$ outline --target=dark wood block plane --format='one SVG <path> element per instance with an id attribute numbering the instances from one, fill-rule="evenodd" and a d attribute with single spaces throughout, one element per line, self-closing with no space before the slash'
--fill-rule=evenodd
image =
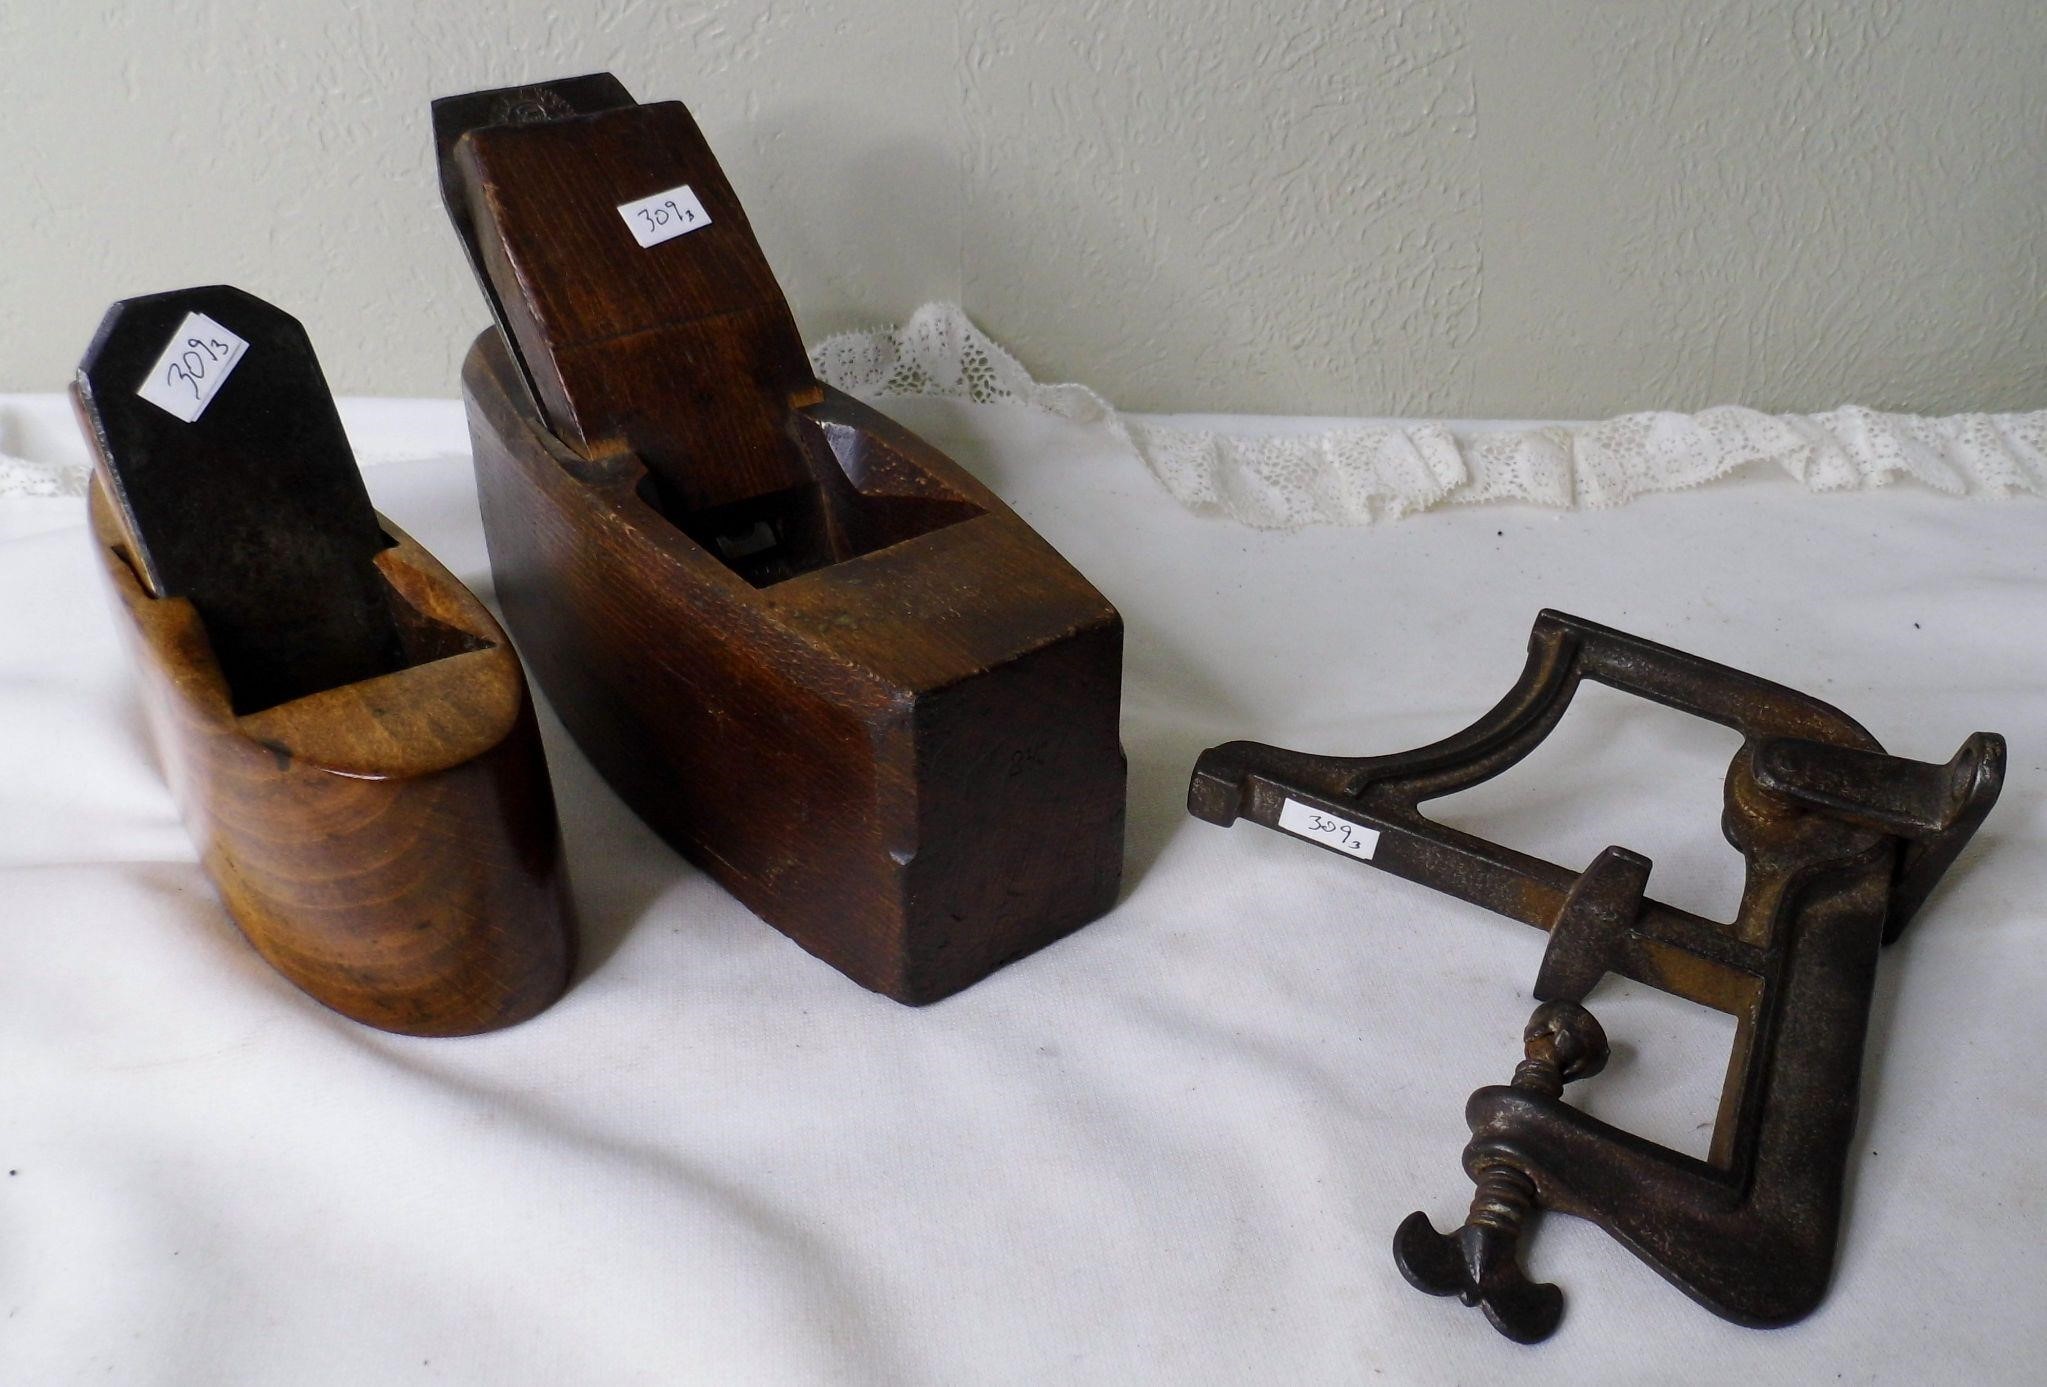
<path id="1" fill-rule="evenodd" d="M 415 1035 L 457 1035 L 497 1029 L 537 1014 L 564 991 L 574 962 L 575 933 L 550 782 L 523 673 L 506 635 L 474 595 L 427 552 L 371 509 L 302 328 L 286 314 L 235 289 L 213 288 L 129 300 L 111 309 L 73 387 L 81 419 L 99 454 L 89 503 L 93 539 L 137 667 L 151 736 L 204 866 L 240 930 L 271 964 L 316 1000 L 366 1025 Z M 227 330 L 212 345 L 235 351 L 197 362 L 231 367 L 192 421 L 178 418 L 136 392 L 158 354 L 196 315 Z"/>
<path id="2" fill-rule="evenodd" d="M 815 380 L 789 312 L 730 187 L 681 104 L 639 105 L 603 76 L 438 101 L 434 112 L 447 202 L 500 324 L 477 338 L 463 371 L 485 527 L 499 601 L 539 682 L 591 761 L 638 814 L 757 914 L 861 984 L 912 1005 L 938 1000 L 1092 919 L 1113 905 L 1121 875 L 1126 767 L 1118 739 L 1122 628 L 1116 609 L 992 493 L 941 453 L 874 410 Z M 643 245 L 621 208 L 653 197 L 698 227 Z"/>

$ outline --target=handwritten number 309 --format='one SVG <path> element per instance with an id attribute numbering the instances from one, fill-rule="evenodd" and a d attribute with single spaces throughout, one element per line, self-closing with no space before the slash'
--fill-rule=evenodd
<path id="1" fill-rule="evenodd" d="M 230 345 L 217 339 L 201 339 L 194 337 L 187 339 L 185 351 L 167 367 L 166 383 L 184 382 L 191 386 L 195 400 L 201 397 L 201 383 L 207 375 L 210 367 L 222 361 L 231 354 Z"/>
<path id="2" fill-rule="evenodd" d="M 668 224 L 671 220 L 694 221 L 697 215 L 692 211 L 681 208 L 672 198 L 652 207 L 640 207 L 634 211 L 645 220 L 648 232 L 655 231 Z"/>
<path id="3" fill-rule="evenodd" d="M 1342 821 L 1330 819 L 1320 814 L 1310 813 L 1308 817 L 1311 831 L 1334 838 L 1345 847 L 1354 849 L 1364 847 L 1364 842 L 1353 832 L 1353 826 Z"/>

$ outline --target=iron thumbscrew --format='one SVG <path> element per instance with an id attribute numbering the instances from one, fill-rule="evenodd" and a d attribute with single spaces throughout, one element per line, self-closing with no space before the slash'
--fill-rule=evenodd
<path id="1" fill-rule="evenodd" d="M 1521 1343 L 1536 1343 L 1553 1333 L 1562 1315 L 1563 1294 L 1554 1284 L 1529 1282 L 1517 1262 L 1517 1248 L 1525 1221 L 1536 1205 L 1536 1185 L 1527 1173 L 1503 1158 L 1492 1158 L 1474 1167 L 1475 1192 L 1464 1227 L 1449 1236 L 1437 1231 L 1422 1211 L 1411 1213 L 1394 1235 L 1393 1256 L 1406 1281 L 1432 1296 L 1457 1295 L 1464 1305 L 1480 1307 L 1502 1335 Z M 1524 1056 L 1511 1081 L 1514 1088 L 1557 1099 L 1567 1082 L 1597 1074 L 1608 1060 L 1609 1046 L 1602 1028 L 1593 1016 L 1576 1002 L 1552 1001 L 1537 1008 L 1524 1031 Z"/>

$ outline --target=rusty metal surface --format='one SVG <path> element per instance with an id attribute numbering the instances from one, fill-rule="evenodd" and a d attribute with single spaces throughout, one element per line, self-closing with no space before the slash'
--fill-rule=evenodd
<path id="1" fill-rule="evenodd" d="M 1465 1168 L 1477 1187 L 1465 1226 L 1446 1237 L 1417 1212 L 1400 1225 L 1394 1248 L 1397 1266 L 1416 1288 L 1479 1307 L 1504 1335 L 1531 1344 L 1553 1333 L 1564 1307 L 1561 1291 L 1523 1276 L 1515 1251 L 1525 1221 L 1538 1207 L 1593 1220 L 1687 1294 L 1724 1318 L 1759 1327 L 1792 1322 L 1819 1304 L 1831 1273 L 1878 948 L 1901 933 L 1998 798 L 2006 759 L 2001 737 L 1975 733 L 1944 766 L 1893 758 L 1862 728 L 1830 705 L 1757 677 L 1573 617 L 1545 610 L 1534 624 L 1527 666 L 1509 695 L 1469 729 L 1417 751 L 1365 758 L 1322 757 L 1240 741 L 1203 752 L 1189 786 L 1189 812 L 1224 827 L 1241 818 L 1280 829 L 1283 815 L 1315 814 L 1378 835 L 1370 847 L 1323 846 L 1550 932 L 1521 1061 L 1510 1084 L 1479 1089 L 1468 1102 Z M 1728 771 L 1722 830 L 1748 866 L 1741 904 L 1732 923 L 1716 922 L 1648 898 L 1649 860 L 1614 846 L 1579 873 L 1425 819 L 1418 806 L 1492 778 L 1525 757 L 1557 724 L 1580 682 L 1587 678 L 1732 727 L 1745 738 Z M 1609 972 L 1733 1015 L 1737 1037 L 1707 1161 L 1700 1161 L 1601 1122 L 1563 1101 L 1564 1085 L 1604 1066 L 1607 1040 L 1583 1001 Z"/>

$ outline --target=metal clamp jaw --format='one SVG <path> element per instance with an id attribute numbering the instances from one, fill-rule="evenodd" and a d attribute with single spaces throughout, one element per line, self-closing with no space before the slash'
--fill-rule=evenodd
<path id="1" fill-rule="evenodd" d="M 1522 1276 L 1515 1247 L 1527 1215 L 1538 1206 L 1591 1219 L 1705 1307 L 1740 1324 L 1790 1323 L 1818 1305 L 1831 1272 L 1878 946 L 1896 939 L 1988 813 L 2003 785 L 2004 740 L 1978 732 L 1944 766 L 1896 759 L 1838 709 L 1777 684 L 1573 617 L 1545 610 L 1534 623 L 1528 663 L 1511 693 L 1469 729 L 1417 751 L 1369 758 L 1321 757 L 1240 741 L 1203 752 L 1189 785 L 1189 812 L 1224 827 L 1241 818 L 1293 833 L 1549 932 L 1523 1059 L 1510 1084 L 1479 1089 L 1468 1102 L 1464 1168 L 1478 1186 L 1465 1227 L 1445 1237 L 1418 1212 L 1402 1223 L 1393 1248 L 1401 1272 L 1419 1289 L 1480 1307 L 1504 1335 L 1529 1344 L 1549 1337 L 1562 1313 L 1562 1292 Z M 1741 905 L 1732 924 L 1721 924 L 1645 897 L 1650 861 L 1610 846 L 1581 874 L 1426 819 L 1417 806 L 1492 778 L 1523 758 L 1554 728 L 1585 678 L 1733 727 L 1745 738 L 1728 771 L 1722 831 L 1748 864 Z M 1604 1066 L 1607 1040 L 1582 1001 L 1609 971 L 1732 1015 L 1737 1031 L 1708 1159 L 1701 1161 L 1615 1128 L 1561 1101 L 1564 1085 Z"/>

